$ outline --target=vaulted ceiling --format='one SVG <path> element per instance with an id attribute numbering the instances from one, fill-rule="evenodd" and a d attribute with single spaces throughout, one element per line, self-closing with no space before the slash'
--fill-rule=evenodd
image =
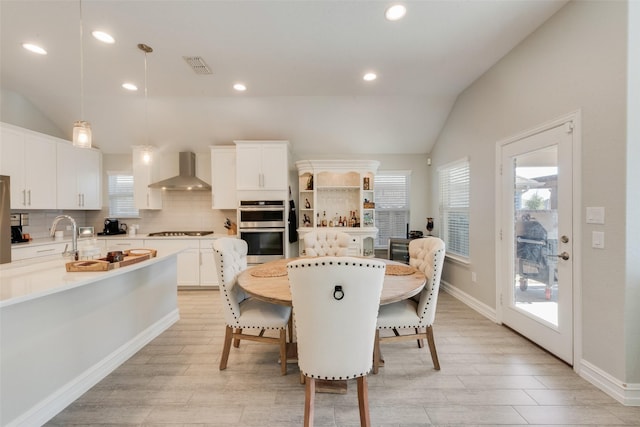
<path id="1" fill-rule="evenodd" d="M 387 1 L 340 1 L 86 0 L 80 1 L 62 0 L 1 0 L 0 5 L 1 89 L 23 95 L 70 139 L 73 121 L 84 119 L 92 124 L 94 143 L 107 153 L 129 153 L 132 145 L 149 144 L 178 150 L 208 151 L 208 146 L 230 144 L 237 139 L 290 139 L 293 150 L 302 153 L 429 153 L 458 95 L 567 2 L 558 0 L 487 0 L 405 1 L 407 16 L 393 23 L 384 18 Z M 201 56 L 213 73 L 206 75 L 196 74 L 182 57 Z M 104 44 L 91 37 L 91 31 L 100 29 L 114 36 L 115 44 Z M 36 43 L 47 49 L 48 55 L 36 55 L 21 48 L 24 42 Z M 147 56 L 147 95 L 145 99 L 145 55 L 137 46 L 141 42 L 154 48 Z M 137 84 L 138 92 L 125 91 L 120 85 L 126 81 Z M 362 80 L 366 71 L 374 71 L 379 77 L 370 83 Z M 248 89 L 240 94 L 231 87 L 237 82 L 245 83 Z M 80 4 L 84 37 L 80 43 Z M 85 111 L 81 118 L 81 92 Z"/>

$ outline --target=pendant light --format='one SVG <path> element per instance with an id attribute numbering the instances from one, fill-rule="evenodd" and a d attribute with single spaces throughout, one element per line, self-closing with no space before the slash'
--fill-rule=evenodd
<path id="1" fill-rule="evenodd" d="M 80 114 L 81 120 L 74 122 L 73 133 L 73 145 L 78 147 L 87 148 L 91 148 L 92 144 L 92 135 L 90 123 L 84 120 L 84 60 L 83 37 L 83 25 L 82 4 L 82 0 L 79 0 L 80 24 L 80 104 L 81 102 Z"/>
<path id="2" fill-rule="evenodd" d="M 154 51 L 151 47 L 145 44 L 141 43 L 137 45 L 140 50 L 144 52 L 144 85 L 145 107 L 145 123 L 146 143 L 145 148 L 143 154 L 143 161 L 147 164 L 151 162 L 151 155 L 153 148 L 149 143 L 149 129 L 148 106 L 148 72 L 147 55 Z"/>

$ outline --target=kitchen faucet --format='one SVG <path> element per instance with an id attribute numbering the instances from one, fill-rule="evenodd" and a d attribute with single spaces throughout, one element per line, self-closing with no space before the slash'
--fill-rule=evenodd
<path id="1" fill-rule="evenodd" d="M 63 219 L 68 219 L 72 224 L 72 249 L 70 253 L 65 249 L 62 256 L 68 255 L 72 255 L 76 262 L 79 258 L 79 254 L 77 244 L 77 238 L 78 234 L 77 229 L 77 225 L 75 219 L 68 215 L 58 215 L 54 220 L 51 227 L 50 232 L 50 236 L 53 237 L 55 236 L 56 227 L 59 222 Z"/>

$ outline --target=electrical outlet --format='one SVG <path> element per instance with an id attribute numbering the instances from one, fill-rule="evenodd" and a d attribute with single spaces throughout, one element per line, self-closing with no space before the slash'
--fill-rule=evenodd
<path id="1" fill-rule="evenodd" d="M 471 279 L 472 283 L 477 283 L 477 276 L 476 272 L 471 272 Z"/>

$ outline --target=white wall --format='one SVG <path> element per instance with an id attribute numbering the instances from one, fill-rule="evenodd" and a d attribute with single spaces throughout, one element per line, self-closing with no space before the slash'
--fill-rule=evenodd
<path id="1" fill-rule="evenodd" d="M 627 2 L 577 1 L 568 4 L 460 95 L 432 152 L 432 172 L 440 165 L 469 155 L 471 163 L 471 268 L 477 272 L 478 284 L 471 283 L 469 270 L 457 264 L 448 264 L 443 275 L 445 280 L 490 307 L 495 307 L 496 281 L 494 245 L 496 233 L 494 225 L 494 201 L 495 145 L 497 141 L 578 109 L 582 110 L 582 212 L 586 206 L 604 206 L 606 210 L 606 225 L 581 224 L 582 282 L 576 285 L 582 292 L 582 359 L 622 382 L 640 382 L 638 362 L 640 358 L 636 335 L 639 322 L 637 301 L 625 313 L 625 299 L 638 293 L 638 282 L 630 283 L 626 276 L 627 250 L 637 250 L 638 240 L 626 242 L 626 223 L 629 213 L 627 183 L 638 182 L 636 172 L 630 177 L 626 172 L 629 139 L 627 133 Z M 606 233 L 606 249 L 591 249 L 591 233 L 595 229 Z M 432 205 L 437 206 L 436 176 L 432 174 Z M 638 155 L 636 147 L 634 157 L 637 166 Z M 636 200 L 632 212 L 638 213 Z M 636 290 L 628 294 L 633 285 Z"/>
<path id="2" fill-rule="evenodd" d="M 66 135 L 33 104 L 23 96 L 15 92 L 7 90 L 0 90 L 0 121 L 18 126 L 49 135 L 69 140 L 72 132 L 73 123 L 69 123 L 68 134 Z"/>

